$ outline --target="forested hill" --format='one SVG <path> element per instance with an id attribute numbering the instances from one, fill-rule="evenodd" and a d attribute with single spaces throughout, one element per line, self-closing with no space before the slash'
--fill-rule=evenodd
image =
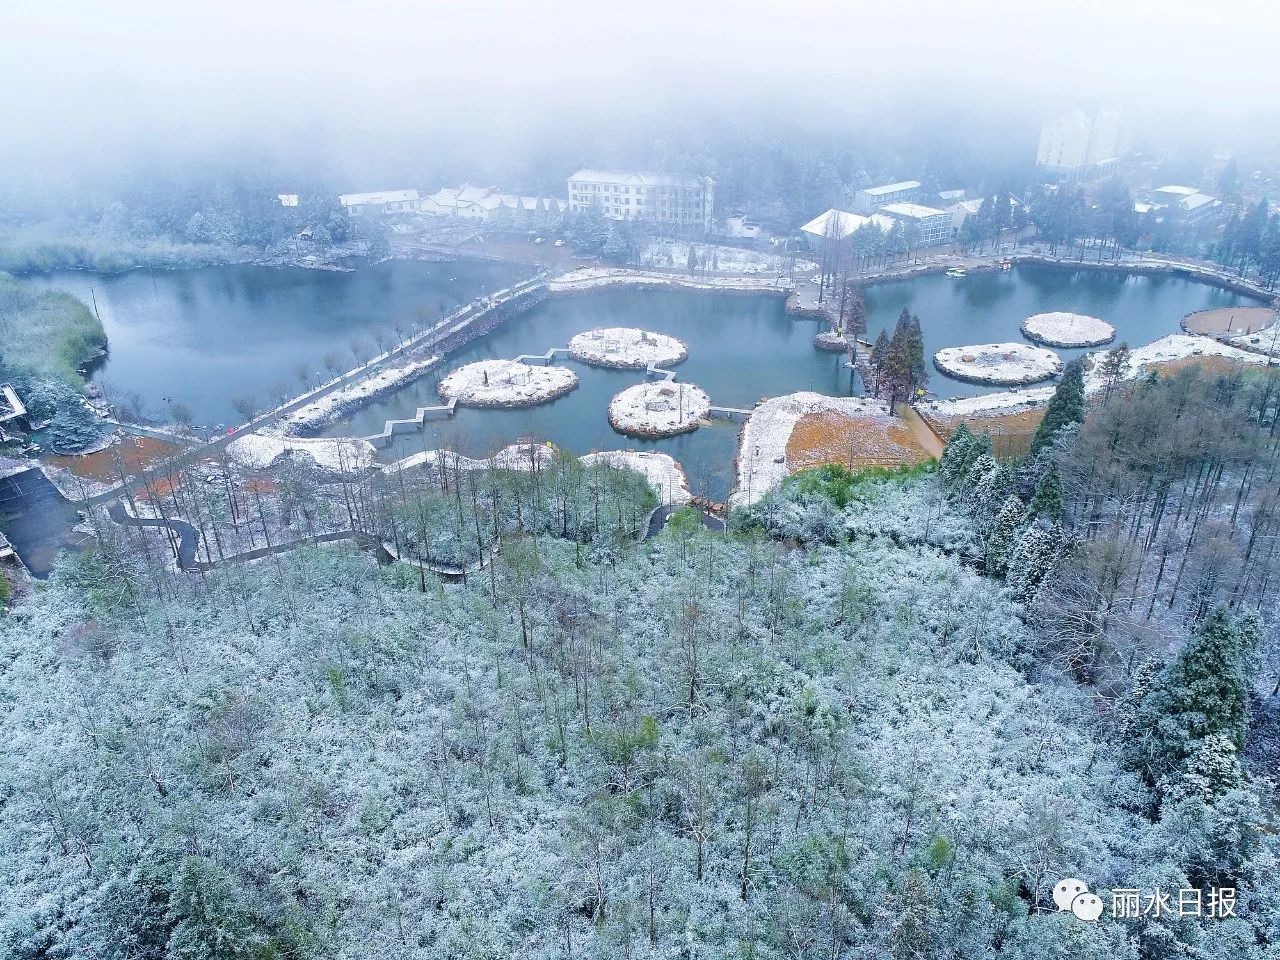
<path id="1" fill-rule="evenodd" d="M 342 548 L 302 553 L 153 587 L 142 573 L 104 576 L 101 555 L 69 559 L 45 590 L 1 621 L 0 955 L 17 958 L 517 957 L 846 958 L 1127 958 L 1272 956 L 1277 933 L 1276 849 L 1267 802 L 1248 779 L 1193 763 L 1206 730 L 1186 722 L 1186 691 L 1212 673 L 1230 678 L 1200 707 L 1224 737 L 1242 736 L 1252 622 L 1214 614 L 1124 710 L 1100 709 L 1096 691 L 1042 660 L 1024 619 L 1031 564 L 1015 549 L 1007 582 L 981 573 L 989 536 L 958 490 L 932 475 L 855 483 L 829 471 L 825 480 L 796 482 L 735 520 L 731 537 L 684 523 L 635 548 L 600 543 L 587 552 L 558 537 L 506 538 L 495 576 L 442 587 Z M 1088 923 L 1054 907 L 1053 888 L 1063 877 L 1079 877 L 1094 890 L 1236 887 L 1236 917 L 1218 920 L 1162 915 Z M 1183 735 L 1135 753 L 1142 728 Z"/>

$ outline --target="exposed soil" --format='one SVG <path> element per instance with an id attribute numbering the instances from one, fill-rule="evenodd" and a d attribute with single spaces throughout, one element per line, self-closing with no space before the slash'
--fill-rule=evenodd
<path id="1" fill-rule="evenodd" d="M 64 469 L 78 477 L 105 482 L 117 481 L 120 473 L 118 462 L 123 461 L 124 472 L 131 476 L 181 452 L 185 449 L 182 445 L 166 442 L 155 438 L 126 436 L 119 442 L 96 452 L 79 456 L 52 455 L 46 458 L 51 465 Z"/>
<path id="2" fill-rule="evenodd" d="M 899 418 L 883 416 L 853 416 L 831 411 L 804 414 L 795 425 L 786 446 L 787 464 L 790 470 L 796 471 L 827 464 L 838 464 L 853 470 L 868 467 L 892 467 L 914 465 L 930 459 L 930 455 L 909 425 Z"/>
<path id="3" fill-rule="evenodd" d="M 1201 311 L 1187 315 L 1181 323 L 1186 332 L 1218 336 L 1225 335 L 1233 336 L 1254 333 L 1270 325 L 1276 318 L 1276 312 L 1270 307 L 1230 307 Z"/>

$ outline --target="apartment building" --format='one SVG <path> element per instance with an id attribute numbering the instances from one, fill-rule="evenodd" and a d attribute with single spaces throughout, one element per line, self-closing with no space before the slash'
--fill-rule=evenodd
<path id="1" fill-rule="evenodd" d="M 1129 144 L 1128 126 L 1123 114 L 1117 110 L 1103 110 L 1090 115 L 1079 109 L 1046 121 L 1042 125 L 1037 154 L 1037 165 L 1048 172 L 1066 175 L 1078 175 L 1111 163 L 1128 151 Z"/>
<path id="2" fill-rule="evenodd" d="M 568 178 L 569 209 L 573 212 L 584 212 L 598 203 L 604 216 L 615 220 L 648 219 L 663 223 L 695 227 L 707 232 L 710 228 L 714 203 L 714 182 L 711 178 L 633 171 L 618 171 L 582 169 Z"/>

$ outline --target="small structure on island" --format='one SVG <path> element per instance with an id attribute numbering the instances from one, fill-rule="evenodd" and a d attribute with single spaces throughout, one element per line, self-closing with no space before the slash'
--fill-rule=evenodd
<path id="1" fill-rule="evenodd" d="M 1112 325 L 1098 318 L 1069 312 L 1051 312 L 1029 316 L 1022 321 L 1021 330 L 1029 340 L 1043 345 L 1067 348 L 1078 348 L 1099 346 L 1111 342 L 1116 337 L 1116 330 Z"/>
<path id="2" fill-rule="evenodd" d="M 631 327 L 596 328 L 576 335 L 569 342 L 569 352 L 572 357 L 590 365 L 618 369 L 644 369 L 650 366 L 664 367 L 678 363 L 687 358 L 686 345 L 675 337 Z"/>
<path id="3" fill-rule="evenodd" d="M 662 381 L 634 385 L 617 394 L 610 403 L 608 413 L 610 423 L 615 430 L 626 435 L 644 438 L 664 437 L 693 431 L 710 412 L 711 402 L 707 394 L 696 386 L 677 382 Z"/>
<path id="4" fill-rule="evenodd" d="M 531 366 L 515 360 L 484 360 L 465 365 L 454 370 L 441 380 L 437 388 L 441 397 L 465 406 L 518 408 L 532 406 L 548 402 L 566 394 L 578 386 L 578 377 L 571 369 L 558 366 Z"/>
<path id="5" fill-rule="evenodd" d="M 934 365 L 942 373 L 957 380 L 984 385 L 1017 386 L 1040 382 L 1049 379 L 1062 371 L 1063 362 L 1053 351 L 1020 343 L 994 343 L 945 348 L 934 354 Z"/>
<path id="6" fill-rule="evenodd" d="M 843 353 L 851 348 L 847 337 L 840 327 L 819 332 L 814 338 L 813 344 L 816 349 L 830 352 Z"/>

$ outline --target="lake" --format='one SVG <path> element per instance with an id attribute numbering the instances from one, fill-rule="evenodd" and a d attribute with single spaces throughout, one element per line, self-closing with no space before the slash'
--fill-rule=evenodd
<path id="1" fill-rule="evenodd" d="M 22 277 L 35 286 L 66 290 L 97 309 L 108 338 L 108 357 L 93 370 L 93 377 L 111 395 L 140 394 L 146 416 L 165 421 L 169 397 L 188 406 L 199 424 L 239 423 L 232 400 L 251 395 L 262 408 L 281 386 L 292 396 L 302 391 L 297 369 L 302 363 L 317 380 L 329 378 L 322 357 L 331 352 L 339 355 L 343 371 L 355 365 L 349 343 L 358 336 L 371 342 L 375 331 L 422 314 L 433 319 L 480 294 L 496 290 L 532 272 L 520 266 L 478 260 L 429 262 L 395 260 L 361 267 L 352 272 L 240 265 L 172 270 L 143 269 L 105 275 L 70 270 Z"/>
<path id="2" fill-rule="evenodd" d="M 332 426 L 327 435 L 369 435 L 380 431 L 386 419 L 411 416 L 416 407 L 440 402 L 434 386 L 451 368 L 477 360 L 540 353 L 553 346 L 564 346 L 574 334 L 598 326 L 635 326 L 677 336 L 688 344 L 690 358 L 675 368 L 680 379 L 700 386 L 720 406 L 749 407 L 762 398 L 805 389 L 838 396 L 852 391 L 842 356 L 816 351 L 811 344 L 819 323 L 788 316 L 780 298 L 667 290 L 605 290 L 552 299 L 457 352 L 434 374 Z M 977 274 L 956 280 L 937 274 L 874 285 L 866 289 L 870 337 L 893 324 L 904 306 L 921 318 L 928 358 L 941 347 L 1022 339 L 1018 324 L 1029 314 L 1059 310 L 1097 315 L 1116 326 L 1119 337 L 1136 346 L 1177 331 L 1185 313 L 1213 307 L 1252 304 L 1250 299 L 1188 279 L 1023 265 L 1008 272 Z M 690 434 L 652 442 L 617 435 L 607 422 L 607 405 L 614 394 L 644 377 L 638 372 L 601 370 L 563 359 L 580 375 L 580 388 L 549 404 L 524 410 L 459 409 L 454 419 L 429 424 L 423 433 L 397 436 L 385 456 L 396 457 L 440 445 L 480 457 L 522 437 L 548 438 L 576 452 L 627 447 L 665 451 L 683 464 L 694 492 L 722 501 L 731 489 L 739 423 L 717 421 Z M 972 396 L 996 389 L 949 380 L 930 368 L 932 391 L 941 397 Z M 1059 349 L 1064 359 L 1088 351 Z"/>
<path id="3" fill-rule="evenodd" d="M 344 370 L 353 365 L 349 342 L 418 315 L 432 317 L 528 274 L 521 266 L 481 261 L 442 262 L 389 261 L 348 272 L 244 266 L 99 275 L 71 271 L 27 277 L 32 283 L 71 291 L 99 310 L 110 342 L 110 356 L 93 375 L 118 394 L 140 393 L 148 413 L 163 419 L 167 396 L 185 403 L 203 424 L 238 422 L 232 400 L 251 394 L 263 405 L 280 386 L 299 393 L 298 366 L 322 372 L 325 353 L 339 353 Z M 790 317 L 777 297 L 646 289 L 589 292 L 550 300 L 460 350 L 431 375 L 331 428 L 330 435 L 379 433 L 386 419 L 411 415 L 416 406 L 438 403 L 435 385 L 448 370 L 471 360 L 512 357 L 565 345 L 573 334 L 598 326 L 637 326 L 677 336 L 689 345 L 689 359 L 677 367 L 679 378 L 703 387 L 718 406 L 749 407 L 762 398 L 802 390 L 844 395 L 852 389 L 841 357 L 811 347 L 819 323 Z M 1022 339 L 1018 323 L 1032 313 L 1070 310 L 1103 318 L 1135 347 L 1178 330 L 1181 317 L 1196 310 L 1254 304 L 1253 300 L 1190 279 L 1027 264 L 1006 272 L 978 273 L 956 280 L 937 274 L 877 284 L 866 289 L 870 337 L 892 324 L 904 306 L 920 317 L 929 358 L 940 347 Z M 600 370 L 572 362 L 582 381 L 579 389 L 548 405 L 520 411 L 461 409 L 455 419 L 429 425 L 425 433 L 401 435 L 385 453 L 388 458 L 443 444 L 479 457 L 521 437 L 547 437 L 576 452 L 624 447 L 664 450 L 683 463 L 695 492 L 721 500 L 731 487 L 739 423 L 719 421 L 684 436 L 649 442 L 621 437 L 606 422 L 607 403 L 615 393 L 643 378 L 635 372 Z M 939 397 L 972 396 L 993 389 L 946 379 L 930 367 L 930 388 Z M 1064 359 L 1084 352 L 1058 349 Z"/>

